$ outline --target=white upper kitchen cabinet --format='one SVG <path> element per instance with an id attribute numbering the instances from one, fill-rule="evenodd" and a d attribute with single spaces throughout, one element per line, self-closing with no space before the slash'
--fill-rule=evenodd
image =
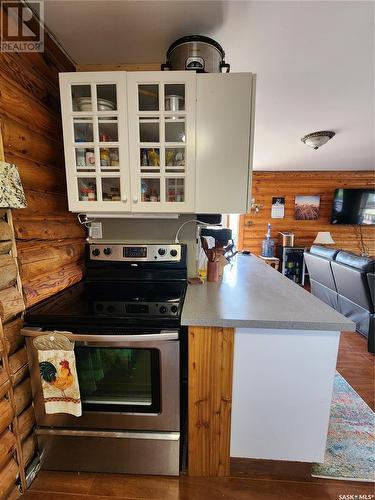
<path id="1" fill-rule="evenodd" d="M 251 187 L 253 138 L 254 130 L 255 74 L 247 73 L 235 73 L 223 74 L 197 74 L 196 154 L 196 213 L 244 213 L 248 212 Z"/>
<path id="2" fill-rule="evenodd" d="M 193 213 L 195 209 L 195 123 L 196 101 L 196 73 L 186 71 L 157 71 L 127 73 L 128 97 L 129 148 L 130 153 L 132 205 L 132 212 Z"/>
<path id="3" fill-rule="evenodd" d="M 152 213 L 245 213 L 248 208 L 252 159 L 255 76 L 249 73 L 227 74 L 198 74 L 192 71 L 116 72 L 84 72 L 60 74 L 60 85 L 69 209 L 74 212 L 103 214 Z"/>
<path id="4" fill-rule="evenodd" d="M 60 88 L 64 141 L 65 160 L 69 209 L 74 212 L 130 212 L 130 188 L 127 109 L 126 72 L 83 72 L 81 73 L 60 73 Z"/>

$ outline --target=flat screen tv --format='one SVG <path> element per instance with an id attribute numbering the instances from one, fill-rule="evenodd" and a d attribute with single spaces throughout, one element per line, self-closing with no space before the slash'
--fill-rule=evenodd
<path id="1" fill-rule="evenodd" d="M 331 220 L 332 224 L 375 225 L 375 190 L 371 189 L 336 189 L 333 202 L 333 206 Z"/>

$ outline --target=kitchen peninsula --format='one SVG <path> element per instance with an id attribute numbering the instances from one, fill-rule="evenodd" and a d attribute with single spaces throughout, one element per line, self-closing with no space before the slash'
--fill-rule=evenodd
<path id="1" fill-rule="evenodd" d="M 217 283 L 205 283 L 201 285 L 189 285 L 185 299 L 181 322 L 189 328 L 189 475 L 224 476 L 230 473 L 230 457 L 307 462 L 323 461 L 329 420 L 331 397 L 340 335 L 340 331 L 355 331 L 355 324 L 332 309 L 264 263 L 255 256 L 238 254 L 232 263 L 226 267 L 222 280 Z"/>

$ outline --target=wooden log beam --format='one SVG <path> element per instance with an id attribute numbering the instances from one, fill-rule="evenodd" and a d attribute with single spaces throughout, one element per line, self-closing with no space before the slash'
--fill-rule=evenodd
<path id="1" fill-rule="evenodd" d="M 15 120 L 26 122 L 28 127 L 36 132 L 47 136 L 55 140 L 61 140 L 62 134 L 61 120 L 59 114 L 53 112 L 27 95 L 23 95 L 22 99 L 19 98 L 19 92 L 0 72 L 0 110 L 1 114 Z"/>
<path id="2" fill-rule="evenodd" d="M 6 373 L 7 377 L 6 379 L 0 386 L 0 399 L 4 398 L 7 394 L 11 387 L 11 383 L 9 379 L 7 374 Z M 5 370 L 2 366 L 1 370 L 2 370 L 6 371 Z"/>
<path id="3" fill-rule="evenodd" d="M 27 407 L 30 405 L 32 398 L 31 389 L 30 378 L 28 378 L 22 382 L 14 388 L 14 396 L 15 412 L 17 416 Z"/>
<path id="4" fill-rule="evenodd" d="M 28 95 L 37 102 L 42 104 L 47 108 L 59 113 L 60 109 L 58 88 L 53 85 L 46 79 L 41 77 L 29 66 L 24 64 L 19 54 L 2 52 L 0 60 L 0 72 L 10 83 L 16 87 L 21 96 Z"/>
<path id="5" fill-rule="evenodd" d="M 20 332 L 23 325 L 23 319 L 17 319 L 13 321 L 3 325 L 3 340 L 6 353 L 9 355 L 13 353 L 19 349 L 24 343 L 24 339 Z"/>
<path id="6" fill-rule="evenodd" d="M 52 241 L 47 247 L 44 242 L 28 242 L 28 245 L 20 245 L 18 248 L 18 259 L 21 277 L 23 281 L 34 279 L 41 275 L 57 271 L 62 267 L 76 262 L 83 259 L 84 253 L 84 241 L 75 239 L 73 240 Z"/>
<path id="7" fill-rule="evenodd" d="M 53 272 L 49 274 L 41 275 L 29 281 L 23 283 L 23 287 L 26 307 L 29 307 L 39 302 L 80 281 L 83 277 L 82 264 L 80 261 L 61 268 L 57 271 Z"/>
<path id="8" fill-rule="evenodd" d="M 27 358 L 27 354 L 25 346 L 22 346 L 19 350 L 10 356 L 8 362 L 9 364 L 10 374 L 13 375 L 27 364 L 28 360 Z"/>
<path id="9" fill-rule="evenodd" d="M 14 387 L 27 377 L 30 375 L 28 363 L 27 363 L 23 365 L 15 374 L 11 375 L 11 383 L 13 386 Z"/>
<path id="10" fill-rule="evenodd" d="M 7 372 L 5 368 L 5 367 L 0 365 L 0 386 L 1 386 L 6 383 L 9 379 L 9 377 Z"/>
<path id="11" fill-rule="evenodd" d="M 23 124 L 3 115 L 2 120 L 3 141 L 5 153 L 10 152 L 21 156 L 27 159 L 31 159 L 34 161 L 39 161 L 46 164 L 63 165 L 63 153 L 61 143 L 48 138 L 29 129 Z"/>
<path id="12" fill-rule="evenodd" d="M 25 65 L 17 53 L 12 53 L 2 52 L 0 60 L 0 71 L 3 77 L 7 79 L 9 83 L 17 89 L 21 97 L 25 95 L 33 99 L 37 103 L 41 104 L 59 114 L 60 108 L 59 93 L 58 89 L 47 80 L 43 79 L 29 66 Z"/>
<path id="13" fill-rule="evenodd" d="M 29 435 L 33 428 L 35 424 L 35 416 L 34 409 L 32 405 L 31 405 L 23 411 L 18 417 L 18 429 L 21 441 L 22 441 Z"/>
<path id="14" fill-rule="evenodd" d="M 231 413 L 234 330 L 229 328 L 199 327 L 189 327 L 189 358 L 188 362 L 189 376 L 188 399 L 188 473 L 192 476 L 228 476 L 230 471 L 230 429 Z"/>
<path id="15" fill-rule="evenodd" d="M 11 404 L 8 400 L 4 399 L 0 401 L 0 433 L 2 433 L 9 425 L 11 423 L 14 416 L 14 412 Z"/>
<path id="16" fill-rule="evenodd" d="M 10 287 L 0 291 L 0 318 L 2 321 L 4 323 L 10 320 L 19 314 L 24 310 L 24 306 L 23 299 L 21 295 L 18 291 L 16 287 Z"/>
<path id="17" fill-rule="evenodd" d="M 0 241 L 7 241 L 12 240 L 12 231 L 10 225 L 3 221 L 0 221 Z"/>
<path id="18" fill-rule="evenodd" d="M 8 241 L 0 241 L 0 255 L 9 253 L 12 248 L 12 241 L 10 240 Z"/>
<path id="19" fill-rule="evenodd" d="M 12 457 L 5 466 L 0 472 L 0 498 L 3 499 L 7 498 L 9 492 L 13 489 L 14 485 L 19 473 L 18 465 Z"/>
<path id="20" fill-rule="evenodd" d="M 26 438 L 22 444 L 22 451 L 24 466 L 26 467 L 33 457 L 35 453 L 36 449 L 36 441 L 35 436 L 32 434 Z"/>
<path id="21" fill-rule="evenodd" d="M 14 214 L 15 218 L 20 218 L 25 219 L 32 217 L 36 214 L 41 214 L 48 218 L 53 216 L 54 213 L 61 213 L 65 214 L 68 210 L 67 200 L 65 194 L 61 194 L 47 193 L 28 190 L 26 193 L 27 207 Z"/>
<path id="22" fill-rule="evenodd" d="M 47 240 L 53 240 L 62 239 L 67 237 L 72 238 L 84 238 L 84 230 L 79 223 L 70 217 L 58 219 L 39 219 L 19 220 L 15 218 L 14 223 L 16 238 L 22 240 L 30 240 L 34 239 Z"/>
<path id="23" fill-rule="evenodd" d="M 66 177 L 63 169 L 53 165 L 47 165 L 40 162 L 29 160 L 11 153 L 7 153 L 7 161 L 16 164 L 20 175 L 21 181 L 25 191 L 33 191 L 53 193 L 63 194 L 66 195 Z"/>
<path id="24" fill-rule="evenodd" d="M 4 221 L 0 221 L 0 255 L 9 253 L 12 247 L 12 232 L 11 228 L 8 223 Z"/>
<path id="25" fill-rule="evenodd" d="M 13 257 L 9 255 L 0 255 L 0 290 L 5 289 L 3 288 L 8 288 L 16 282 L 17 278 L 17 266 Z"/>
<path id="26" fill-rule="evenodd" d="M 7 429 L 0 436 L 0 471 L 11 457 L 11 456 L 14 451 L 16 444 L 16 439 L 14 435 L 11 431 Z"/>

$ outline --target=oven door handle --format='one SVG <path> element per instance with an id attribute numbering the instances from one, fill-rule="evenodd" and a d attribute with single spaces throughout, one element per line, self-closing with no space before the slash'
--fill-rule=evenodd
<path id="1" fill-rule="evenodd" d="M 57 333 L 65 336 L 70 340 L 74 342 L 82 342 L 86 344 L 104 344 L 124 342 L 137 342 L 141 343 L 144 342 L 157 341 L 178 340 L 179 334 L 177 330 L 162 330 L 158 333 L 152 334 L 126 335 L 114 335 L 94 334 L 75 334 L 71 332 L 63 331 L 44 331 L 40 328 L 27 327 L 21 330 L 22 335 L 28 337 L 35 337 L 43 335 L 52 335 Z"/>
<path id="2" fill-rule="evenodd" d="M 146 439 L 159 440 L 178 441 L 180 438 L 180 432 L 168 432 L 138 431 L 103 431 L 97 430 L 89 431 L 91 430 L 54 429 L 42 428 L 40 427 L 35 430 L 36 435 L 41 436 L 60 436 L 83 437 L 121 438 L 130 439 Z"/>

